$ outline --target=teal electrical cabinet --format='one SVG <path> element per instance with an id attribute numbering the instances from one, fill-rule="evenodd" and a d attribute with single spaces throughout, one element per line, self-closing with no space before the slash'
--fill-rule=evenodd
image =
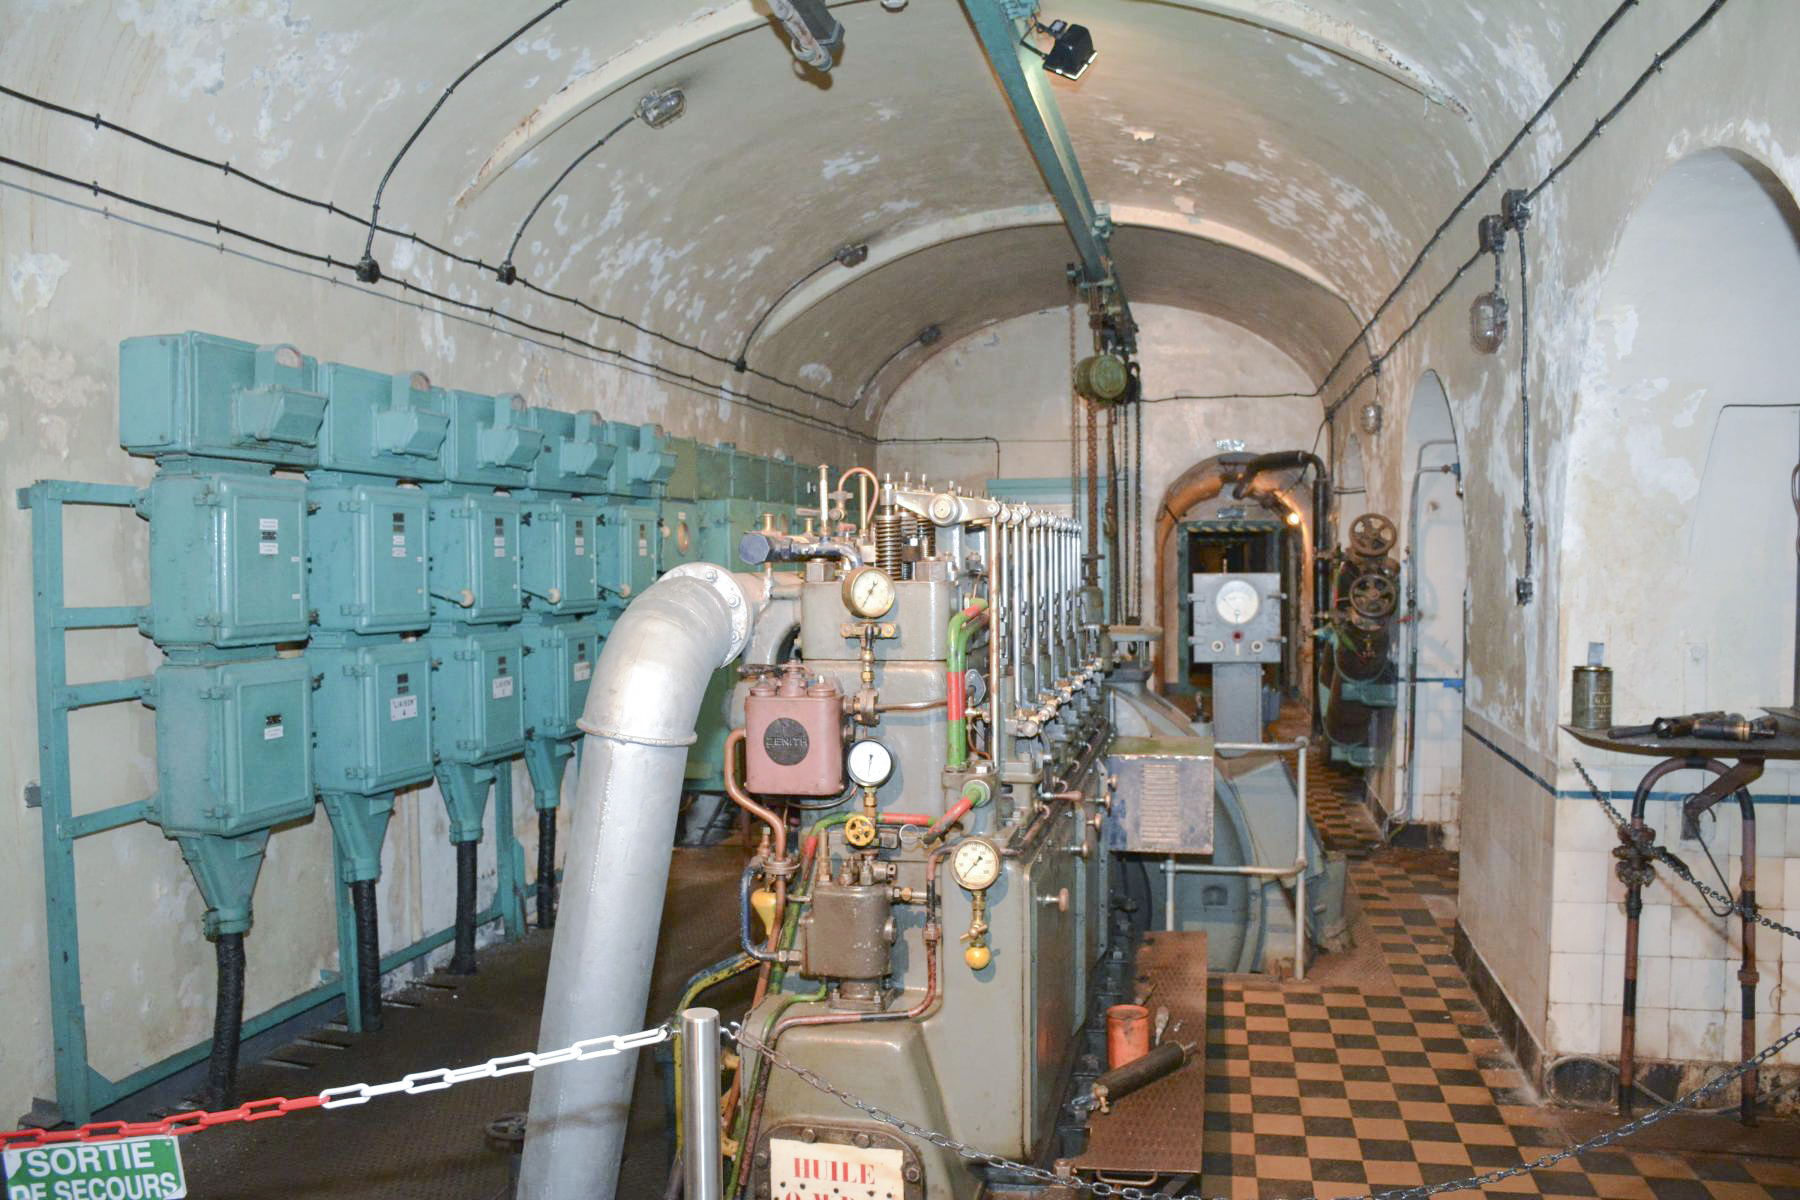
<path id="1" fill-rule="evenodd" d="M 700 501 L 689 500 L 670 500 L 663 503 L 660 510 L 660 555 L 657 561 L 661 572 L 685 563 L 700 561 L 703 557 L 703 536 L 704 512 Z"/>
<path id="2" fill-rule="evenodd" d="M 478 765 L 519 754 L 524 748 L 523 692 L 521 677 L 525 656 L 522 636 L 516 627 L 503 630 L 435 635 L 427 640 L 435 668 L 431 694 L 433 744 L 437 756 L 445 761 Z"/>
<path id="3" fill-rule="evenodd" d="M 431 601 L 428 591 L 428 521 L 430 498 L 419 489 L 363 483 L 348 483 L 312 488 L 307 517 L 308 593 L 316 624 L 320 630 L 362 634 L 397 633 L 422 630 L 431 623 Z"/>
<path id="4" fill-rule="evenodd" d="M 155 705 L 158 783 L 155 818 L 167 835 L 235 837 L 306 817 L 313 809 L 311 676 L 305 657 L 277 657 L 201 664 L 164 664 L 156 673 L 149 698 Z"/>
<path id="5" fill-rule="evenodd" d="M 544 445 L 544 434 L 527 426 L 523 400 L 514 395 L 492 396 L 447 389 L 449 429 L 444 449 L 445 478 L 451 482 L 505 488 L 525 487 L 529 482 L 529 468 L 534 464 Z"/>
<path id="6" fill-rule="evenodd" d="M 389 374 L 332 363 L 323 364 L 319 372 L 328 401 L 319 440 L 319 467 L 331 471 L 435 482 L 445 478 L 441 452 L 449 430 L 449 401 L 443 390 L 434 388 L 422 373 Z"/>
<path id="7" fill-rule="evenodd" d="M 434 619 L 479 624 L 516 622 L 523 615 L 519 547 L 521 501 L 490 493 L 431 497 L 429 511 L 429 585 Z"/>
<path id="8" fill-rule="evenodd" d="M 231 648 L 305 640 L 309 626 L 305 582 L 305 482 L 259 475 L 187 475 L 162 473 L 148 487 L 139 509 L 149 521 L 151 603 L 139 623 L 143 632 L 163 646 Z"/>
<path id="9" fill-rule="evenodd" d="M 670 439 L 656 426 L 605 422 L 602 437 L 617 448 L 605 492 L 615 496 L 642 499 L 652 498 L 668 481 L 676 467 L 676 456 L 669 446 Z"/>
<path id="10" fill-rule="evenodd" d="M 127 338 L 120 350 L 120 443 L 129 452 L 161 458 L 180 456 L 242 460 L 301 467 L 317 464 L 317 440 L 327 401 L 319 388 L 317 361 L 288 345 L 265 346 L 199 333 Z"/>
<path id="11" fill-rule="evenodd" d="M 603 597 L 602 608 L 616 615 L 636 596 L 651 585 L 657 577 L 660 545 L 660 514 L 654 506 L 640 504 L 624 504 L 611 508 L 599 533 L 599 582 Z"/>
<path id="12" fill-rule="evenodd" d="M 537 490 L 583 494 L 594 494 L 606 491 L 618 447 L 605 438 L 601 421 L 592 412 L 574 413 L 534 406 L 524 411 L 522 423 L 542 436 L 541 448 L 529 470 L 529 486 Z"/>
<path id="13" fill-rule="evenodd" d="M 521 627 L 526 650 L 523 680 L 525 720 L 529 735 L 538 738 L 573 738 L 580 732 L 576 724 L 584 708 L 600 643 L 599 626 L 586 619 Z"/>
<path id="14" fill-rule="evenodd" d="M 421 640 L 370 644 L 357 642 L 309 649 L 308 657 L 316 683 L 314 698 L 315 745 L 313 756 L 315 782 L 318 791 L 369 795 L 394 791 L 431 780 L 433 770 L 431 731 L 431 648 Z"/>
<path id="15" fill-rule="evenodd" d="M 531 612 L 573 616 L 592 612 L 599 607 L 598 577 L 599 529 L 602 520 L 600 507 L 588 501 L 560 499 L 524 501 L 520 529 L 522 588 Z"/>

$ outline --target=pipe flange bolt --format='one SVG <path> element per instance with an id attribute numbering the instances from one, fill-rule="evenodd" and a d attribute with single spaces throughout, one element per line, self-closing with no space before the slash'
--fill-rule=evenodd
<path id="1" fill-rule="evenodd" d="M 737 659 L 748 646 L 755 617 L 755 605 L 749 593 L 734 573 L 716 565 L 705 563 L 688 563 L 676 566 L 665 573 L 663 578 L 693 578 L 713 588 L 726 604 L 731 622 L 731 640 L 729 648 L 719 666 L 724 666 Z"/>

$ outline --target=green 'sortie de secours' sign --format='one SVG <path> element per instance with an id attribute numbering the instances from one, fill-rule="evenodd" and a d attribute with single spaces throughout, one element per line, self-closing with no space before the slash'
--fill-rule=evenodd
<path id="1" fill-rule="evenodd" d="M 87 1144 L 67 1144 L 5 1150 L 1 1164 L 5 1182 L 5 1200 L 177 1200 L 188 1195 L 177 1139 L 171 1135 Z"/>

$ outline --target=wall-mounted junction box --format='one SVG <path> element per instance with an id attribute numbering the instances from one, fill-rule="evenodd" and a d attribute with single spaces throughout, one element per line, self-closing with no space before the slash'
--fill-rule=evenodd
<path id="1" fill-rule="evenodd" d="M 452 482 L 508 488 L 527 486 L 530 469 L 542 450 L 545 435 L 525 424 L 526 416 L 522 399 L 512 395 L 490 396 L 448 389 L 449 432 L 443 454 L 446 478 Z"/>
<path id="2" fill-rule="evenodd" d="M 307 519 L 308 595 L 319 629 L 372 634 L 422 630 L 431 623 L 431 601 L 428 593 L 427 544 L 429 497 L 418 489 L 359 483 L 312 488 Z"/>
<path id="3" fill-rule="evenodd" d="M 353 642 L 340 646 L 312 646 L 307 657 L 318 686 L 313 700 L 316 735 L 313 759 L 316 787 L 322 792 L 369 794 L 389 792 L 431 780 L 433 769 L 431 727 L 431 648 L 423 641 L 378 643 Z"/>
<path id="4" fill-rule="evenodd" d="M 573 413 L 534 406 L 523 413 L 523 424 L 541 434 L 543 439 L 541 449 L 529 469 L 529 486 L 535 489 L 589 495 L 605 492 L 618 447 L 605 439 L 602 422 L 591 412 Z"/>
<path id="5" fill-rule="evenodd" d="M 486 494 L 432 497 L 429 512 L 429 583 L 434 619 L 478 624 L 515 622 L 523 615 L 519 537 L 521 502 L 510 497 Z"/>
<path id="6" fill-rule="evenodd" d="M 305 657 L 278 657 L 203 664 L 166 664 L 157 670 L 149 699 L 156 711 L 158 793 L 155 799 L 156 821 L 169 836 L 206 835 L 233 837 L 307 817 L 313 807 L 311 677 Z"/>
<path id="7" fill-rule="evenodd" d="M 130 452 L 158 457 L 187 456 L 242 460 L 301 467 L 315 465 L 318 459 L 317 439 L 327 400 L 320 390 L 317 361 L 286 345 L 259 346 L 246 342 L 191 332 L 126 339 L 120 347 L 120 444 Z"/>
<path id="8" fill-rule="evenodd" d="M 443 760 L 466 763 L 484 763 L 519 754 L 524 746 L 522 675 L 524 656 L 523 640 L 517 628 L 477 633 L 435 635 L 427 640 L 435 666 L 431 694 L 433 711 L 432 734 L 435 753 Z"/>
<path id="9" fill-rule="evenodd" d="M 521 625 L 526 651 L 523 680 L 526 727 L 538 738 L 572 738 L 579 733 L 576 723 L 584 708 L 601 642 L 598 625 L 588 620 Z"/>
<path id="10" fill-rule="evenodd" d="M 329 401 L 320 435 L 319 464 L 322 469 L 355 474 L 367 474 L 434 482 L 445 478 L 441 454 L 449 429 L 448 399 L 443 390 L 434 388 L 423 374 L 416 372 L 392 375 L 328 362 L 319 371 Z"/>
<path id="11" fill-rule="evenodd" d="M 522 586 L 533 612 L 573 615 L 591 613 L 599 606 L 598 579 L 599 533 L 602 517 L 598 504 L 572 499 L 524 501 L 520 534 Z"/>
<path id="12" fill-rule="evenodd" d="M 151 602 L 139 623 L 143 632 L 161 645 L 226 648 L 304 640 L 308 635 L 308 606 L 305 591 L 305 529 L 306 489 L 303 481 L 252 475 L 160 475 L 149 486 L 139 509 L 149 520 Z"/>

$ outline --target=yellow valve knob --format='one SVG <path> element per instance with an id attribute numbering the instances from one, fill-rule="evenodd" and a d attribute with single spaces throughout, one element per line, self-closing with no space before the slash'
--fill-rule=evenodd
<path id="1" fill-rule="evenodd" d="M 979 971 L 990 964 L 992 956 L 990 948 L 983 943 L 973 943 L 965 949 L 964 954 L 965 961 L 971 970 Z"/>
<path id="2" fill-rule="evenodd" d="M 765 937 L 773 930 L 776 905 L 776 895 L 771 889 L 759 889 L 751 893 L 751 906 L 761 920 Z"/>
<path id="3" fill-rule="evenodd" d="M 860 849 L 867 847 L 875 842 L 877 835 L 876 824 L 865 815 L 857 814 L 848 818 L 844 826 L 844 839 L 851 846 Z"/>

